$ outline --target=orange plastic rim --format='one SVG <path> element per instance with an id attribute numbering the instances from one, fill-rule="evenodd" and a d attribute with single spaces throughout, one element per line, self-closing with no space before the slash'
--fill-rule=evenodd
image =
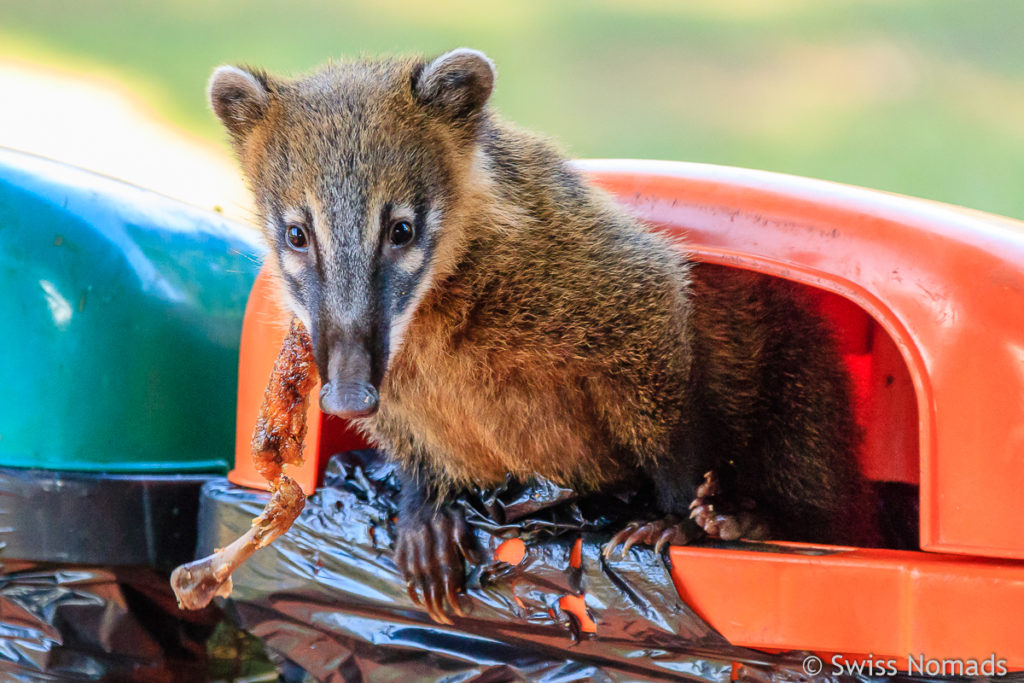
<path id="1" fill-rule="evenodd" d="M 1024 399 L 1024 223 L 962 209 L 843 185 L 748 170 L 669 162 L 589 161 L 578 165 L 633 212 L 670 234 L 685 236 L 687 247 L 699 260 L 753 270 L 796 281 L 842 298 L 870 316 L 859 322 L 857 312 L 840 312 L 848 340 L 871 333 L 870 355 L 850 347 L 850 364 L 869 363 L 861 393 L 880 397 L 861 414 L 869 429 L 863 464 L 871 478 L 920 483 L 922 552 L 850 549 L 819 555 L 694 548 L 672 548 L 673 577 L 682 598 L 734 644 L 775 650 L 793 648 L 897 658 L 905 671 L 906 656 L 985 658 L 994 653 L 1013 669 L 1024 669 L 1024 643 L 1019 627 L 1024 601 L 1024 431 L 1019 428 Z M 246 314 L 241 347 L 236 465 L 228 478 L 244 486 L 264 487 L 249 460 L 249 438 L 269 372 L 287 326 L 266 271 L 256 281 Z M 314 402 L 310 409 L 306 464 L 291 473 L 308 493 L 314 490 L 331 453 L 366 445 L 344 423 L 323 417 Z M 585 596 L 569 596 L 562 608 L 586 617 Z M 601 628 L 599 617 L 586 628 Z"/>

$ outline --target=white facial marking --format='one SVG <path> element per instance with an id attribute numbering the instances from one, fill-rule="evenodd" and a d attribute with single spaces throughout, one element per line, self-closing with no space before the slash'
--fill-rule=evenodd
<path id="1" fill-rule="evenodd" d="M 281 289 L 283 298 L 287 309 L 291 311 L 295 316 L 299 318 L 307 330 L 312 330 L 311 319 L 307 311 L 292 297 L 287 285 L 282 283 Z"/>
<path id="2" fill-rule="evenodd" d="M 283 272 L 295 278 L 300 278 L 305 266 L 305 257 L 293 251 L 285 245 L 279 254 L 280 266 Z M 271 219 L 267 220 L 266 230 L 271 236 L 269 240 L 272 245 L 276 243 L 276 238 L 271 234 L 281 230 L 279 225 Z M 302 222 L 296 217 L 299 216 L 298 212 L 291 211 L 284 213 L 284 221 L 286 226 L 294 222 Z"/>
<path id="3" fill-rule="evenodd" d="M 286 226 L 293 223 L 301 224 L 305 224 L 305 216 L 303 212 L 297 209 L 292 208 L 284 210 L 282 218 Z"/>
<path id="4" fill-rule="evenodd" d="M 284 273 L 300 281 L 307 265 L 305 256 L 292 250 L 287 245 L 277 252 L 279 269 Z M 293 294 L 289 285 L 283 278 L 279 278 L 279 289 L 285 307 L 301 320 L 307 330 L 312 329 L 310 315 Z M 274 220 L 268 218 L 265 227 L 269 244 L 274 248 L 278 238 L 275 234 L 283 228 Z M 302 213 L 296 210 L 287 210 L 282 216 L 285 226 L 295 222 L 301 224 L 304 220 Z"/>
<path id="5" fill-rule="evenodd" d="M 396 252 L 397 258 L 396 264 L 399 269 L 408 274 L 415 272 L 423 263 L 424 255 L 423 250 L 414 243 Z M 412 206 L 403 204 L 393 208 L 386 230 L 390 230 L 391 226 L 398 222 L 403 221 L 415 226 L 415 212 Z M 385 234 L 385 240 L 389 237 Z"/>
<path id="6" fill-rule="evenodd" d="M 281 256 L 281 266 L 283 271 L 294 278 L 300 278 L 303 272 L 305 265 L 303 257 L 296 253 L 291 251 L 286 251 Z"/>
<path id="7" fill-rule="evenodd" d="M 399 261 L 398 266 L 404 273 L 411 274 L 417 271 L 423 264 L 425 257 L 425 252 L 420 246 L 414 246 L 407 249 Z"/>
<path id="8" fill-rule="evenodd" d="M 319 200 L 314 192 L 306 190 L 306 199 L 312 218 L 312 224 L 311 228 L 316 241 L 318 255 L 325 261 L 329 263 L 333 252 L 333 242 L 330 224 Z"/>
<path id="9" fill-rule="evenodd" d="M 416 284 L 413 295 L 403 311 L 393 319 L 390 328 L 390 335 L 389 354 L 392 358 L 400 349 L 408 326 L 420 302 L 432 283 L 434 268 L 432 263 Z M 436 235 L 440 228 L 441 218 L 440 211 L 436 208 L 431 208 L 426 215 L 424 229 Z M 415 267 L 408 268 L 408 272 L 413 272 L 422 265 L 425 255 L 423 248 L 416 248 L 413 253 L 408 254 L 408 261 L 417 263 Z M 404 262 L 400 267 L 406 269 Z"/>

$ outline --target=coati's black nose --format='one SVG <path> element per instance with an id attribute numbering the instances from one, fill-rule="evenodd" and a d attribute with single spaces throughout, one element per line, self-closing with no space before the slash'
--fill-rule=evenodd
<path id="1" fill-rule="evenodd" d="M 369 383 L 349 381 L 334 381 L 323 385 L 320 392 L 320 404 L 322 412 L 348 419 L 369 416 L 377 411 L 379 403 L 378 391 Z"/>

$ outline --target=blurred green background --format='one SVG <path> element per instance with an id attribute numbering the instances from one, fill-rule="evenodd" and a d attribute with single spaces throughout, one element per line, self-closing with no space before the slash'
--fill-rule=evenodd
<path id="1" fill-rule="evenodd" d="M 0 4 L 0 53 L 67 68 L 111 75 L 167 119 L 228 149 L 203 97 L 206 79 L 214 65 L 240 61 L 282 72 L 304 71 L 331 57 L 400 52 L 436 54 L 461 44 L 482 49 L 496 61 L 500 74 L 494 103 L 507 118 L 557 138 L 573 156 L 662 158 L 752 167 L 823 178 L 930 198 L 1024 219 L 1024 2 L 1017 0 L 846 1 L 842 0 L 548 1 L 485 2 L 459 1 L 351 3 L 332 0 L 218 2 L 115 0 L 72 2 L 2 0 Z"/>

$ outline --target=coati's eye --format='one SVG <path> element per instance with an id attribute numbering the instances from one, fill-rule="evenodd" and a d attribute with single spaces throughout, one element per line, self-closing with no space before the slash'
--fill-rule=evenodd
<path id="1" fill-rule="evenodd" d="M 406 220 L 400 220 L 393 223 L 389 232 L 389 241 L 395 247 L 402 247 L 411 242 L 415 235 L 413 224 Z"/>
<path id="2" fill-rule="evenodd" d="M 308 239 L 305 230 L 301 225 L 292 223 L 287 225 L 285 229 L 285 234 L 287 242 L 292 249 L 299 252 L 305 252 L 308 248 Z"/>

